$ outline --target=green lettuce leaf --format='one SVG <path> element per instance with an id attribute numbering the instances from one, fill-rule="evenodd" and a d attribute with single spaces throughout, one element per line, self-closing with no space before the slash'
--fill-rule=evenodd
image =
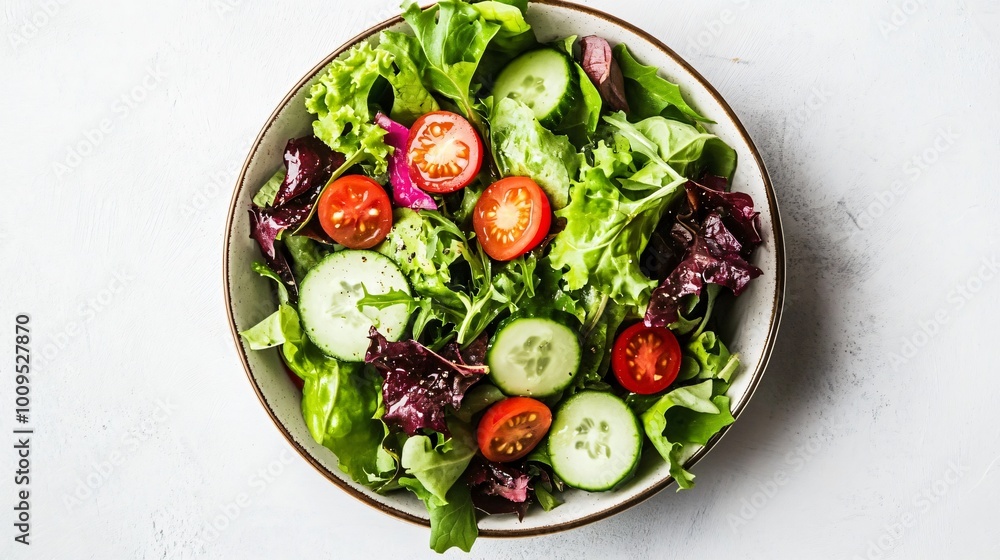
<path id="1" fill-rule="evenodd" d="M 697 377 L 701 379 L 717 379 L 728 384 L 740 363 L 738 355 L 731 354 L 721 340 L 712 331 L 706 331 L 693 339 L 685 346 L 685 355 L 695 358 L 698 368 Z"/>
<path id="2" fill-rule="evenodd" d="M 477 445 L 469 427 L 461 422 L 449 422 L 448 426 L 451 436 L 448 446 L 443 449 L 438 449 L 431 437 L 424 435 L 416 435 L 408 438 L 402 448 L 401 463 L 407 474 L 416 478 L 426 490 L 439 499 L 442 504 L 447 503 L 446 495 L 451 487 L 459 480 L 478 450 Z"/>
<path id="3" fill-rule="evenodd" d="M 531 27 L 524 18 L 525 11 L 514 5 L 494 0 L 486 0 L 472 5 L 479 13 L 483 21 L 494 24 L 499 25 L 499 29 L 488 46 L 488 50 L 504 56 L 507 62 L 521 53 L 537 45 L 537 41 Z"/>
<path id="4" fill-rule="evenodd" d="M 657 67 L 641 65 L 629 52 L 625 44 L 619 44 L 613 49 L 613 54 L 621 69 L 625 82 L 626 95 L 633 120 L 639 120 L 654 116 L 661 116 L 667 108 L 673 107 L 686 117 L 686 122 L 713 122 L 698 113 L 684 100 L 679 86 L 659 76 Z"/>
<path id="5" fill-rule="evenodd" d="M 400 485 L 408 489 L 424 502 L 429 512 L 431 529 L 430 548 L 436 552 L 443 553 L 454 546 L 465 552 L 469 552 L 478 536 L 478 528 L 470 490 L 466 484 L 456 484 L 448 491 L 446 503 L 442 503 L 415 478 L 404 478 L 399 481 Z"/>
<path id="6" fill-rule="evenodd" d="M 342 470 L 358 483 L 372 485 L 385 481 L 387 477 L 382 469 L 388 466 L 383 462 L 380 451 L 385 434 L 385 427 L 381 420 L 374 419 L 379 403 L 381 391 L 381 376 L 366 364 L 342 363 L 329 358 L 318 374 L 305 380 L 302 405 L 303 417 L 314 440 L 334 452 Z"/>
<path id="7" fill-rule="evenodd" d="M 730 179 L 736 167 L 736 152 L 714 135 L 687 124 L 657 116 L 651 117 L 637 123 L 630 123 L 620 111 L 604 118 L 614 128 L 616 133 L 627 140 L 641 168 L 637 173 L 623 182 L 625 188 L 640 190 L 659 187 L 666 182 L 682 177 L 698 179 L 706 173 Z"/>
<path id="8" fill-rule="evenodd" d="M 417 62 L 425 86 L 450 100 L 465 117 L 482 132 L 483 124 L 474 108 L 475 102 L 472 95 L 471 84 L 481 59 L 494 36 L 500 31 L 501 25 L 483 20 L 479 11 L 470 4 L 457 0 L 443 0 L 423 11 L 414 0 L 409 0 L 404 9 L 403 17 L 413 30 L 421 46 L 423 55 Z"/>
<path id="9" fill-rule="evenodd" d="M 578 374 L 574 382 L 577 387 L 582 388 L 590 384 L 600 382 L 606 375 L 610 366 L 611 356 L 611 348 L 618 330 L 628 313 L 630 308 L 607 298 L 600 313 L 583 339 L 581 361 Z"/>
<path id="10" fill-rule="evenodd" d="M 572 142 L 579 148 L 589 144 L 599 125 L 603 102 L 599 91 L 590 79 L 579 63 L 573 63 L 578 76 L 578 81 L 581 95 L 577 96 L 574 104 L 555 128 L 556 133 L 567 135 Z M 573 47 L 578 37 L 574 35 L 552 43 L 552 46 L 568 55 L 570 59 L 574 59 Z"/>
<path id="11" fill-rule="evenodd" d="M 546 193 L 553 208 L 558 209 L 567 206 L 571 180 L 576 177 L 578 162 L 575 149 L 566 136 L 559 136 L 542 127 L 535 118 L 532 110 L 518 100 L 506 97 L 494 103 L 490 118 L 492 147 L 496 163 L 503 176 L 530 176 Z"/>
<path id="12" fill-rule="evenodd" d="M 292 235 L 284 235 L 283 239 L 291 257 L 294 275 L 300 282 L 311 269 L 331 252 L 318 242 L 306 236 Z"/>
<path id="13" fill-rule="evenodd" d="M 376 51 L 367 43 L 361 43 L 348 51 L 329 65 L 326 71 L 312 87 L 305 103 L 307 111 L 318 116 L 312 126 L 315 136 L 335 150 L 345 155 L 349 161 L 365 160 L 372 168 L 372 174 L 381 175 L 387 171 L 387 158 L 391 150 L 384 141 L 385 129 L 373 123 L 374 116 L 370 108 L 369 101 L 373 86 L 383 73 L 391 71 L 391 56 L 384 51 Z"/>
<path id="14" fill-rule="evenodd" d="M 439 110 L 439 104 L 422 83 L 417 63 L 422 57 L 421 47 L 416 37 L 399 32 L 385 31 L 380 34 L 380 44 L 377 50 L 387 53 L 387 64 L 380 67 L 380 73 L 391 84 L 394 94 L 394 98 L 390 118 L 409 127 L 423 114 Z"/>
<path id="15" fill-rule="evenodd" d="M 633 200 L 626 198 L 601 168 L 590 167 L 581 172 L 581 180 L 573 184 L 570 203 L 555 214 L 566 219 L 566 228 L 555 236 L 549 257 L 553 268 L 566 270 L 564 280 L 569 290 L 580 289 L 589 284 L 621 305 L 644 309 L 648 303 L 650 291 L 657 284 L 641 273 L 638 257 L 643 251 L 667 207 L 683 192 L 684 179 L 680 178 L 657 189 L 644 198 Z"/>
<path id="16" fill-rule="evenodd" d="M 723 428 L 734 421 L 729 409 L 729 398 L 723 395 L 713 396 L 714 386 L 711 380 L 692 386 L 675 389 L 662 397 L 640 415 L 646 435 L 669 466 L 670 475 L 677 480 L 680 490 L 693 487 L 695 476 L 683 468 L 683 460 L 699 445 L 703 445 Z"/>
<path id="17" fill-rule="evenodd" d="M 272 205 L 283 182 L 286 174 L 285 168 L 282 168 L 275 172 L 272 176 L 260 189 L 253 198 L 253 203 L 258 207 L 263 208 Z"/>

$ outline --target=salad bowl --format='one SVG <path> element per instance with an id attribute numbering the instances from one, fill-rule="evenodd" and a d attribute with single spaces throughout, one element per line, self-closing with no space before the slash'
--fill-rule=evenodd
<path id="1" fill-rule="evenodd" d="M 314 117 L 303 107 L 310 88 L 333 59 L 361 41 L 376 41 L 381 31 L 404 29 L 402 18 L 396 17 L 381 23 L 351 39 L 310 70 L 279 103 L 254 142 L 237 181 L 230 205 L 225 237 L 223 266 L 226 309 L 239 356 L 250 382 L 267 414 L 298 453 L 334 484 L 361 501 L 400 519 L 427 525 L 430 519 L 422 503 L 408 492 L 381 495 L 354 482 L 339 469 L 333 452 L 314 441 L 302 419 L 301 393 L 287 374 L 278 352 L 252 352 L 238 333 L 252 327 L 274 310 L 272 283 L 252 271 L 250 264 L 261 257 L 259 249 L 251 237 L 246 212 L 258 187 L 270 178 L 289 138 L 310 134 Z M 626 43 L 637 58 L 660 68 L 661 75 L 680 85 L 691 105 L 715 121 L 709 129 L 736 150 L 739 162 L 732 189 L 750 194 L 757 203 L 763 242 L 752 261 L 764 273 L 739 297 L 732 300 L 719 328 L 731 351 L 740 355 L 742 363 L 728 390 L 733 417 L 738 417 L 746 407 L 764 373 L 776 338 L 783 300 L 785 256 L 776 199 L 761 156 L 733 110 L 701 75 L 658 39 L 628 23 L 589 7 L 556 0 L 532 2 L 527 18 L 542 42 L 570 35 L 601 35 L 612 44 Z M 673 484 L 668 465 L 647 457 L 640 463 L 636 476 L 613 492 L 592 493 L 576 490 L 567 491 L 564 504 L 550 512 L 532 511 L 520 522 L 515 516 L 489 516 L 479 521 L 480 535 L 492 537 L 527 536 L 554 532 L 580 526 L 628 509 Z M 691 450 L 683 462 L 689 469 L 718 444 L 726 428 L 701 447 Z"/>

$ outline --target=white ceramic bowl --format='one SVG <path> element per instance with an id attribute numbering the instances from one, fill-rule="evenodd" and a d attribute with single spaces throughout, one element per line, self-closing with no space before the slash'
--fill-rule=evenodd
<path id="1" fill-rule="evenodd" d="M 751 194 L 760 212 L 764 242 L 752 260 L 764 272 L 741 297 L 733 301 L 720 331 L 731 350 L 740 354 L 743 363 L 728 392 L 736 418 L 749 402 L 767 364 L 778 328 L 784 289 L 784 252 L 777 206 L 771 184 L 758 152 L 738 118 L 714 88 L 688 64 L 658 40 L 630 24 L 588 7 L 555 0 L 532 2 L 527 17 L 542 42 L 570 35 L 601 35 L 614 44 L 625 42 L 640 61 L 660 67 L 662 75 L 679 84 L 693 106 L 718 123 L 710 129 L 737 150 L 739 161 L 733 189 Z M 270 283 L 251 271 L 250 263 L 261 258 L 258 247 L 249 236 L 247 212 L 254 194 L 280 164 L 287 139 L 310 134 L 312 118 L 302 104 L 315 77 L 338 55 L 360 41 L 377 40 L 379 31 L 405 27 L 399 16 L 369 29 L 339 48 L 302 78 L 280 103 L 257 137 L 240 175 L 232 198 L 224 249 L 224 276 L 227 311 L 239 354 L 249 378 L 263 406 L 293 447 L 327 478 L 367 504 L 400 518 L 427 525 L 426 508 L 406 491 L 381 496 L 353 482 L 339 470 L 334 454 L 312 440 L 302 419 L 299 392 L 286 375 L 277 351 L 251 352 L 236 333 L 257 323 L 277 307 Z M 622 488 L 608 493 L 567 492 L 565 504 L 548 513 L 534 508 L 521 523 L 513 516 L 490 516 L 480 521 L 481 535 L 496 537 L 531 535 L 559 531 L 589 523 L 627 509 L 672 484 L 666 465 L 653 453 L 648 453 L 635 478 Z M 724 436 L 726 429 L 685 461 L 689 469 Z"/>

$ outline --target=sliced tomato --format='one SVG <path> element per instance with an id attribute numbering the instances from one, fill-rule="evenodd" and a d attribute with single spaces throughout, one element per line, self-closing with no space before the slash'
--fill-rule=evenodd
<path id="1" fill-rule="evenodd" d="M 473 213 L 473 226 L 481 245 L 488 255 L 494 259 L 503 261 L 510 260 L 527 252 L 539 244 L 549 232 L 552 215 L 549 201 L 543 190 L 531 179 L 526 177 L 509 177 L 496 182 L 486 189 L 478 200 Z"/>
<path id="2" fill-rule="evenodd" d="M 612 368 L 620 384 L 629 391 L 640 394 L 653 394 L 664 390 L 674 382 L 679 372 L 682 358 L 680 346 L 675 336 L 669 329 L 662 327 L 647 327 L 641 322 L 630 327 L 620 334 L 614 345 L 612 353 Z"/>
<path id="3" fill-rule="evenodd" d="M 543 402 L 527 397 L 515 397 L 506 399 L 490 407 L 479 422 L 477 433 L 477 438 L 480 451 L 490 461 L 505 462 L 517 460 L 525 456 L 533 450 L 547 433 L 552 421 L 551 411 Z"/>
<path id="4" fill-rule="evenodd" d="M 463 188 L 472 182 L 481 169 L 483 155 L 483 147 L 480 138 L 470 123 L 460 115 L 445 111 L 438 111 L 423 115 L 412 125 L 407 146 L 407 153 L 410 169 L 410 175 L 419 188 L 428 192 L 441 194 L 453 192 Z"/>
<path id="5" fill-rule="evenodd" d="M 389 198 L 383 187 L 371 178 L 361 175 L 348 175 L 338 179 L 328 186 L 319 199 L 317 211 L 321 227 L 332 239 L 350 249 L 365 249 L 373 247 L 384 240 L 392 226 L 392 210 Z"/>

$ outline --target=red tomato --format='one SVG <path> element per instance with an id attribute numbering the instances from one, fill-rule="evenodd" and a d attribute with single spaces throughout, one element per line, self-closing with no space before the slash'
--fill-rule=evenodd
<path id="1" fill-rule="evenodd" d="M 625 389 L 637 394 L 654 394 L 666 389 L 676 378 L 679 372 L 681 363 L 681 350 L 677 339 L 669 329 L 662 327 L 648 327 L 640 322 L 621 332 L 614 345 L 612 355 L 612 367 L 619 382 Z"/>
<path id="2" fill-rule="evenodd" d="M 437 194 L 454 192 L 470 184 L 479 172 L 482 164 L 483 154 L 482 142 L 470 123 L 460 115 L 445 111 L 438 111 L 423 115 L 412 125 L 407 146 L 407 152 L 411 177 L 420 189 Z"/>
<path id="3" fill-rule="evenodd" d="M 384 240 L 392 226 L 392 209 L 387 193 L 380 184 L 368 177 L 361 175 L 348 175 L 335 180 L 323 193 L 318 202 L 318 216 L 322 229 L 335 241 L 350 249 L 365 249 L 373 247 Z"/>
<path id="4" fill-rule="evenodd" d="M 548 407 L 540 401 L 526 397 L 514 397 L 503 400 L 489 408 L 480 421 L 477 432 L 477 438 L 480 451 L 490 461 L 505 462 L 517 460 L 529 454 L 547 433 L 552 421 L 552 416 Z"/>
<path id="5" fill-rule="evenodd" d="M 485 190 L 475 206 L 473 214 L 473 226 L 481 245 L 488 255 L 494 259 L 504 261 L 510 260 L 527 252 L 539 244 L 548 233 L 551 223 L 551 210 L 549 201 L 544 192 L 532 179 L 525 177 L 509 177 L 494 183 Z"/>

